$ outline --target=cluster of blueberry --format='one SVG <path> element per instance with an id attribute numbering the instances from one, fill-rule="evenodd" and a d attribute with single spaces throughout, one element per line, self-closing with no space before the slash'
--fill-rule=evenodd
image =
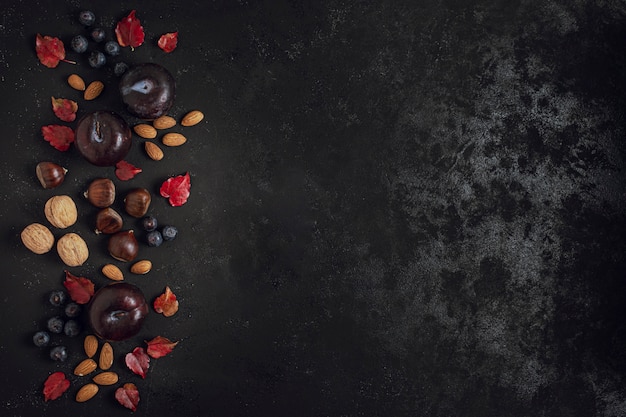
<path id="1" fill-rule="evenodd" d="M 104 52 L 97 50 L 91 50 L 88 57 L 88 62 L 91 67 L 96 68 L 101 68 L 106 64 L 107 60 L 106 54 L 112 57 L 119 55 L 121 48 L 118 42 L 113 40 L 109 40 L 104 43 Z M 100 27 L 92 27 L 95 22 L 95 14 L 90 11 L 81 11 L 78 17 L 79 22 L 89 30 L 89 36 L 96 44 L 100 44 L 106 40 L 106 33 L 104 29 Z M 71 41 L 71 47 L 74 52 L 81 54 L 87 52 L 89 48 L 89 41 L 87 36 L 80 34 L 73 37 Z M 123 62 L 116 62 L 113 68 L 115 75 L 120 76 L 128 69 L 128 65 Z"/>
<path id="2" fill-rule="evenodd" d="M 63 315 L 57 315 L 51 318 L 47 321 L 46 330 L 37 331 L 33 336 L 33 343 L 38 347 L 46 347 L 50 345 L 51 341 L 51 334 L 60 334 L 64 333 L 66 336 L 73 337 L 77 336 L 82 332 L 82 327 L 78 319 L 81 312 L 81 306 L 73 301 L 68 302 L 68 296 L 66 292 L 62 290 L 54 290 L 50 293 L 49 300 L 50 304 L 56 307 L 63 308 Z M 56 361 L 65 361 L 68 356 L 67 347 L 60 345 L 51 347 L 49 354 L 50 358 Z"/>
<path id="3" fill-rule="evenodd" d="M 172 240 L 176 237 L 178 233 L 178 229 L 174 226 L 170 225 L 163 226 L 161 230 L 157 230 L 158 226 L 158 220 L 153 216 L 149 215 L 142 218 L 142 225 L 143 229 L 147 232 L 146 239 L 147 244 L 152 247 L 157 247 L 161 245 L 164 241 L 168 241 Z"/>

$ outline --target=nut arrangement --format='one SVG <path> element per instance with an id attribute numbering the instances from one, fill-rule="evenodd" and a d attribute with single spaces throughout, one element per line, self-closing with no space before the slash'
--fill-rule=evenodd
<path id="1" fill-rule="evenodd" d="M 137 336 L 150 309 L 167 317 L 177 314 L 179 303 L 176 296 L 166 284 L 165 292 L 147 301 L 139 287 L 127 282 L 122 266 L 137 280 L 154 270 L 152 260 L 138 258 L 141 242 L 134 230 L 138 225 L 146 232 L 143 243 L 150 247 L 156 247 L 177 237 L 178 229 L 171 224 L 159 225 L 156 217 L 150 214 L 154 193 L 141 186 L 134 187 L 120 199 L 115 182 L 105 174 L 87 183 L 83 195 L 94 209 L 93 234 L 106 241 L 106 254 L 112 259 L 99 270 L 109 283 L 100 287 L 89 278 L 65 270 L 64 290 L 52 290 L 49 303 L 63 309 L 63 313 L 49 319 L 45 330 L 38 331 L 32 338 L 37 347 L 50 347 L 50 359 L 60 362 L 66 362 L 71 352 L 63 345 L 54 344 L 54 334 L 76 337 L 89 327 L 93 333 L 84 337 L 83 346 L 85 356 L 73 366 L 71 381 L 63 371 L 52 372 L 44 383 L 44 401 L 59 399 L 71 385 L 83 378 L 90 378 L 88 382 L 81 382 L 75 393 L 75 401 L 81 403 L 91 400 L 106 387 L 120 384 L 120 373 L 114 369 L 114 343 Z M 170 73 L 158 64 L 138 64 L 131 67 L 119 61 L 114 68 L 114 74 L 120 77 L 120 97 L 130 115 L 147 120 L 130 128 L 123 117 L 111 111 L 105 110 L 88 113 L 77 119 L 79 105 L 75 100 L 52 97 L 53 112 L 62 121 L 68 123 L 76 122 L 75 129 L 62 125 L 50 125 L 42 127 L 43 138 L 58 151 L 65 152 L 73 145 L 84 159 L 97 167 L 114 167 L 117 180 L 129 181 L 143 171 L 124 159 L 129 153 L 133 133 L 142 139 L 146 157 L 153 162 L 165 159 L 164 150 L 152 140 L 162 134 L 161 143 L 167 147 L 178 147 L 188 142 L 189 137 L 180 132 L 166 131 L 178 126 L 185 128 L 198 125 L 205 117 L 201 111 L 195 109 L 181 116 L 179 124 L 174 116 L 167 114 L 174 100 L 174 80 Z M 59 192 L 47 199 L 43 207 L 43 215 L 47 222 L 34 222 L 21 229 L 20 238 L 24 246 L 34 254 L 44 255 L 55 249 L 64 268 L 80 268 L 92 261 L 86 239 L 74 229 L 85 213 L 80 213 L 74 200 L 67 193 Z M 178 343 L 160 335 L 146 342 L 146 348 L 138 346 L 125 356 L 125 367 L 142 378 L 146 377 L 150 361 L 168 355 Z M 169 177 L 162 183 L 159 193 L 174 207 L 185 204 L 189 195 L 191 175 L 187 174 Z M 124 39 L 106 42 L 105 49 L 111 57 L 119 55 L 121 46 L 137 47 L 143 43 L 143 29 L 134 10 L 117 25 L 132 25 L 133 31 L 127 31 Z M 34 175 L 44 190 L 56 189 L 66 183 L 68 169 L 54 162 L 45 160 L 37 164 Z M 100 80 L 85 80 L 77 71 L 66 78 L 67 85 L 85 101 L 96 101 L 108 87 Z M 38 34 L 36 38 L 37 57 L 44 66 L 54 68 L 63 59 L 64 51 L 47 56 L 62 43 L 59 39 Z M 130 382 L 124 382 L 115 389 L 115 399 L 123 406 L 135 411 L 140 399 L 138 387 Z M 158 91 L 138 94 L 132 87 L 146 78 L 159 79 Z M 87 50 L 87 39 L 81 34 L 72 38 L 72 49 L 79 54 Z M 104 65 L 104 54 L 94 50 L 87 59 L 91 67 L 98 68 Z M 78 16 L 79 22 L 87 28 L 95 23 L 95 14 L 83 10 Z M 170 53 L 175 47 L 178 33 L 170 33 L 166 38 L 166 47 L 158 46 Z M 106 30 L 93 28 L 90 35 L 98 43 L 106 38 Z M 111 310 L 124 313 L 111 319 Z"/>

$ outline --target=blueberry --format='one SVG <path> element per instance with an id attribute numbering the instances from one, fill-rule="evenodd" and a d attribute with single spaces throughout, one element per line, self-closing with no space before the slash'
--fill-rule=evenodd
<path id="1" fill-rule="evenodd" d="M 86 26 L 90 26 L 94 24 L 95 20 L 95 16 L 93 12 L 89 11 L 81 11 L 79 14 L 78 19 L 80 23 Z"/>
<path id="2" fill-rule="evenodd" d="M 92 51 L 88 59 L 88 61 L 91 67 L 95 68 L 99 68 L 105 65 L 106 63 L 106 59 L 105 55 L 101 52 L 97 51 Z"/>
<path id="3" fill-rule="evenodd" d="M 120 46 L 118 42 L 114 41 L 109 41 L 105 43 L 104 49 L 106 53 L 112 56 L 116 56 L 119 55 L 120 51 Z"/>
<path id="4" fill-rule="evenodd" d="M 43 347 L 48 345 L 50 341 L 50 336 L 48 332 L 42 331 L 37 331 L 33 336 L 33 343 L 38 347 Z"/>
<path id="5" fill-rule="evenodd" d="M 149 232 L 146 237 L 148 245 L 152 247 L 157 247 L 161 245 L 163 241 L 163 237 L 159 231 L 158 230 L 154 230 L 154 231 Z"/>
<path id="6" fill-rule="evenodd" d="M 62 290 L 54 290 L 50 293 L 49 298 L 49 300 L 50 304 L 56 307 L 60 306 L 64 304 L 67 298 L 67 294 Z"/>
<path id="7" fill-rule="evenodd" d="M 100 28 L 94 28 L 91 32 L 91 36 L 94 41 L 97 42 L 103 42 L 106 36 L 104 29 Z"/>
<path id="8" fill-rule="evenodd" d="M 59 361 L 64 361 L 67 359 L 68 355 L 67 348 L 64 346 L 54 346 L 50 351 L 50 357 L 52 360 Z"/>
<path id="9" fill-rule="evenodd" d="M 157 219 L 153 216 L 145 216 L 142 220 L 142 226 L 144 230 L 150 232 L 156 230 L 158 223 Z"/>
<path id="10" fill-rule="evenodd" d="M 80 334 L 81 330 L 82 330 L 80 325 L 76 320 L 72 319 L 70 319 L 65 323 L 64 328 L 63 330 L 66 335 L 70 337 L 74 337 Z"/>
<path id="11" fill-rule="evenodd" d="M 76 317 L 80 314 L 81 310 L 81 306 L 75 302 L 71 302 L 66 305 L 65 310 L 65 314 L 68 318 L 72 318 Z"/>
<path id="12" fill-rule="evenodd" d="M 47 329 L 52 333 L 59 334 L 63 332 L 64 322 L 60 317 L 56 316 L 51 318 L 50 318 L 47 323 Z"/>
<path id="13" fill-rule="evenodd" d="M 176 237 L 178 233 L 178 229 L 174 226 L 168 225 L 169 226 L 164 226 L 162 230 L 162 236 L 164 240 L 168 241 L 172 240 Z"/>
<path id="14" fill-rule="evenodd" d="M 75 52 L 79 53 L 83 53 L 87 50 L 88 46 L 88 40 L 82 35 L 77 35 L 72 38 L 71 43 L 71 47 Z"/>
<path id="15" fill-rule="evenodd" d="M 114 66 L 114 74 L 117 76 L 122 76 L 128 69 L 129 68 L 127 64 L 123 62 L 117 62 Z"/>

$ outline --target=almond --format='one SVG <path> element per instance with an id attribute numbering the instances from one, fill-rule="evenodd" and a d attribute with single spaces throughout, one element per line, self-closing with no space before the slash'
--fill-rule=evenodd
<path id="1" fill-rule="evenodd" d="M 158 161 L 164 158 L 164 154 L 161 148 L 156 144 L 155 143 L 146 141 L 144 145 L 147 155 L 153 160 Z"/>
<path id="2" fill-rule="evenodd" d="M 195 110 L 186 114 L 181 121 L 181 125 L 184 126 L 193 126 L 197 124 L 201 121 L 202 121 L 204 117 L 203 113 L 197 110 Z"/>
<path id="3" fill-rule="evenodd" d="M 96 370 L 97 366 L 97 364 L 93 359 L 89 358 L 88 358 L 79 363 L 75 368 L 73 372 L 75 375 L 80 376 L 84 376 Z"/>
<path id="4" fill-rule="evenodd" d="M 152 122 L 154 127 L 159 130 L 166 129 L 170 128 L 176 125 L 176 121 L 173 117 L 165 115 L 163 115 L 156 119 Z"/>
<path id="5" fill-rule="evenodd" d="M 152 126 L 148 124 L 138 124 L 133 127 L 134 132 L 139 136 L 146 139 L 152 139 L 156 137 L 157 135 L 157 130 Z"/>
<path id="6" fill-rule="evenodd" d="M 186 137 L 179 133 L 168 133 L 163 136 L 162 141 L 164 145 L 172 147 L 179 146 L 183 144 L 187 141 Z"/>
<path id="7" fill-rule="evenodd" d="M 144 274 L 148 273 L 151 269 L 152 265 L 151 261 L 147 260 L 140 260 L 132 265 L 130 269 L 131 272 L 135 274 Z"/>
<path id="8" fill-rule="evenodd" d="M 77 393 L 75 398 L 77 402 L 85 402 L 89 400 L 95 396 L 99 390 L 99 386 L 93 383 L 88 383 L 79 389 Z"/>
<path id="9" fill-rule="evenodd" d="M 84 99 L 87 100 L 92 100 L 98 97 L 102 92 L 104 88 L 104 84 L 100 81 L 92 81 L 86 88 L 84 92 Z"/>
<path id="10" fill-rule="evenodd" d="M 79 75 L 75 74 L 71 74 L 68 78 L 67 81 L 70 86 L 75 89 L 79 91 L 84 91 L 86 86 L 84 81 Z"/>
<path id="11" fill-rule="evenodd" d="M 112 385 L 117 383 L 119 379 L 117 373 L 109 371 L 107 372 L 103 372 L 99 374 L 94 376 L 92 379 L 96 384 L 101 385 Z"/>
<path id="12" fill-rule="evenodd" d="M 89 358 L 93 357 L 97 351 L 98 347 L 98 339 L 93 335 L 89 335 L 85 337 L 84 342 L 84 350 L 86 354 Z"/>
<path id="13" fill-rule="evenodd" d="M 108 278 L 115 281 L 119 281 L 124 280 L 123 272 L 122 272 L 120 268 L 115 265 L 111 264 L 107 264 L 102 267 L 102 273 Z"/>
<path id="14" fill-rule="evenodd" d="M 100 369 L 104 370 L 108 370 L 112 366 L 114 357 L 113 356 L 113 349 L 109 342 L 105 342 L 101 350 L 99 358 L 99 362 L 98 362 Z"/>

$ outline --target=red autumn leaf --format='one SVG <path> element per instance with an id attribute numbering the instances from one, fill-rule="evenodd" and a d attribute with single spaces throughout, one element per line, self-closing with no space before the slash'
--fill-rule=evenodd
<path id="1" fill-rule="evenodd" d="M 131 383 L 126 383 L 121 387 L 117 388 L 115 392 L 115 397 L 118 402 L 123 406 L 133 411 L 136 411 L 136 408 L 140 399 L 139 396 L 139 392 L 135 384 Z"/>
<path id="2" fill-rule="evenodd" d="M 54 148 L 60 151 L 68 151 L 70 144 L 74 142 L 74 131 L 70 128 L 66 126 L 53 125 L 42 126 L 41 131 L 43 136 L 46 141 L 50 143 Z"/>
<path id="3" fill-rule="evenodd" d="M 36 37 L 36 53 L 38 58 L 43 65 L 49 68 L 56 68 L 60 60 L 62 61 L 74 64 L 76 62 L 65 60 L 65 50 L 63 42 L 59 38 L 37 34 Z"/>
<path id="4" fill-rule="evenodd" d="M 144 378 L 149 367 L 150 357 L 146 353 L 144 349 L 140 347 L 136 347 L 133 351 L 125 356 L 125 362 L 127 367 L 134 373 Z"/>
<path id="5" fill-rule="evenodd" d="M 44 387 L 43 392 L 45 401 L 58 399 L 70 386 L 70 381 L 68 380 L 63 372 L 58 371 L 53 373 L 48 377 L 44 383 Z"/>
<path id="6" fill-rule="evenodd" d="M 123 181 L 132 179 L 139 173 L 143 170 L 123 160 L 116 163 L 115 176 L 116 174 L 117 178 Z"/>
<path id="7" fill-rule="evenodd" d="M 178 311 L 179 307 L 179 303 L 175 294 L 171 290 L 167 285 L 165 291 L 165 292 L 155 299 L 153 306 L 154 310 L 158 313 L 162 313 L 165 317 L 169 317 L 173 315 Z"/>
<path id="8" fill-rule="evenodd" d="M 190 193 L 190 176 L 188 171 L 185 175 L 180 175 L 175 177 L 171 177 L 165 181 L 163 183 L 160 188 L 160 195 L 169 199 L 169 204 L 174 207 L 181 206 L 186 203 Z"/>
<path id="9" fill-rule="evenodd" d="M 163 50 L 164 52 L 169 53 L 173 51 L 177 46 L 178 32 L 174 32 L 172 33 L 168 33 L 164 34 L 159 38 L 158 43 L 159 48 Z"/>
<path id="10" fill-rule="evenodd" d="M 160 336 L 158 336 L 147 342 L 147 354 L 154 359 L 160 358 L 167 355 L 172 352 L 174 348 L 179 342 L 172 342 L 167 338 Z"/>
<path id="11" fill-rule="evenodd" d="M 75 276 L 66 270 L 66 277 L 63 283 L 69 294 L 72 300 L 79 304 L 87 304 L 90 300 L 94 293 L 94 283 L 90 280 L 88 278 Z"/>
<path id="12" fill-rule="evenodd" d="M 119 21 L 115 29 L 117 40 L 121 47 L 129 46 L 133 49 L 143 44 L 145 35 L 144 30 L 139 19 L 135 15 L 136 11 L 132 10 L 126 17 Z"/>
<path id="13" fill-rule="evenodd" d="M 73 122 L 76 118 L 76 113 L 78 109 L 78 105 L 75 101 L 67 99 L 59 98 L 52 97 L 52 107 L 53 111 L 57 117 L 63 121 L 68 122 Z"/>

